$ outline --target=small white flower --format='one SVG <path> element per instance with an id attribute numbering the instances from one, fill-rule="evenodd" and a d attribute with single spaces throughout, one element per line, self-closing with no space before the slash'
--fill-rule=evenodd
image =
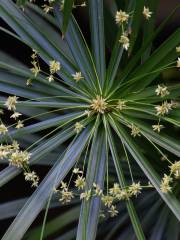
<path id="1" fill-rule="evenodd" d="M 157 115 L 161 115 L 168 114 L 169 110 L 172 110 L 172 103 L 167 103 L 169 102 L 165 101 L 161 104 L 163 105 L 159 105 L 155 107 L 157 113 L 155 114 Z"/>
<path id="2" fill-rule="evenodd" d="M 49 65 L 50 70 L 50 73 L 53 74 L 60 70 L 61 66 L 59 62 L 54 60 L 50 61 L 49 60 L 50 67 Z"/>
<path id="3" fill-rule="evenodd" d="M 163 127 L 164 129 L 164 126 L 159 124 L 159 123 L 155 125 L 152 125 L 153 131 L 157 131 L 159 133 L 160 132 Z"/>
<path id="4" fill-rule="evenodd" d="M 79 190 L 84 188 L 86 183 L 85 180 L 85 178 L 81 176 L 78 175 L 76 180 L 75 181 L 75 185 L 78 189 Z"/>
<path id="5" fill-rule="evenodd" d="M 32 79 L 27 79 L 26 84 L 27 86 L 31 86 L 32 84 Z"/>
<path id="6" fill-rule="evenodd" d="M 51 73 L 47 78 L 49 82 L 50 82 L 54 81 L 54 77 Z"/>
<path id="7" fill-rule="evenodd" d="M 82 79 L 85 77 L 83 77 L 81 72 L 77 72 L 74 74 L 72 74 L 73 79 L 77 82 L 78 82 Z"/>
<path id="8" fill-rule="evenodd" d="M 101 199 L 104 205 L 108 207 L 111 207 L 112 203 L 113 203 L 114 197 L 109 195 L 103 195 Z"/>
<path id="9" fill-rule="evenodd" d="M 118 183 L 114 183 L 113 187 L 109 189 L 110 196 L 111 195 L 115 197 L 121 192 L 121 190 Z"/>
<path id="10" fill-rule="evenodd" d="M 7 131 L 8 133 L 8 131 L 7 127 L 3 124 L 0 124 L 0 135 L 3 134 L 5 134 Z"/>
<path id="11" fill-rule="evenodd" d="M 68 189 L 63 189 L 61 192 L 61 198 L 58 200 L 64 204 L 71 202 L 72 198 L 74 198 L 73 192 L 72 191 L 68 191 Z"/>
<path id="12" fill-rule="evenodd" d="M 126 50 L 128 50 L 129 46 L 129 39 L 126 34 L 124 34 L 122 35 L 121 36 L 119 41 L 122 45 L 123 43 L 123 48 Z"/>
<path id="13" fill-rule="evenodd" d="M 18 112 L 13 112 L 15 113 L 11 115 L 10 118 L 14 118 L 16 120 L 19 116 L 23 115 L 22 114 Z"/>
<path id="14" fill-rule="evenodd" d="M 81 132 L 81 131 L 84 127 L 80 122 L 76 122 L 75 125 L 75 130 L 77 134 Z"/>
<path id="15" fill-rule="evenodd" d="M 161 181 L 160 188 L 160 190 L 164 193 L 166 193 L 171 192 L 172 188 L 170 185 L 170 184 L 173 180 L 171 177 L 165 174 L 164 175 L 164 176 Z"/>
<path id="16" fill-rule="evenodd" d="M 101 196 L 103 192 L 99 185 L 95 183 L 93 183 L 93 189 L 94 187 L 93 191 L 94 189 L 94 195 L 97 196 Z"/>
<path id="17" fill-rule="evenodd" d="M 46 13 L 48 13 L 53 10 L 53 7 L 46 4 L 44 4 L 43 6 L 42 4 L 43 11 Z"/>
<path id="18" fill-rule="evenodd" d="M 23 122 L 19 120 L 17 123 L 16 127 L 14 128 L 19 129 L 24 127 L 24 126 Z"/>
<path id="19" fill-rule="evenodd" d="M 142 188 L 140 184 L 140 182 L 136 183 L 132 183 L 131 187 L 130 185 L 128 190 L 130 194 L 131 195 L 137 196 L 140 192 L 141 193 Z"/>
<path id="20" fill-rule="evenodd" d="M 80 194 L 80 199 L 82 200 L 83 199 L 87 201 L 90 199 L 91 195 L 91 189 L 89 190 L 84 192 Z"/>
<path id="21" fill-rule="evenodd" d="M 149 9 L 147 6 L 147 9 L 144 5 L 143 14 L 145 18 L 146 20 L 147 18 L 147 20 L 151 17 L 152 13 Z"/>
<path id="22" fill-rule="evenodd" d="M 91 111 L 89 110 L 85 110 L 84 113 L 86 115 L 89 117 L 91 113 Z"/>
<path id="23" fill-rule="evenodd" d="M 166 86 L 162 85 L 158 85 L 158 86 L 155 91 L 156 94 L 162 96 L 160 97 L 164 97 L 170 94 L 169 93 L 169 92 Z"/>
<path id="24" fill-rule="evenodd" d="M 25 172 L 24 174 L 26 182 L 27 181 L 31 181 L 32 183 L 31 187 L 32 186 L 33 187 L 37 187 L 39 182 L 39 178 L 35 172 L 33 171 L 31 172 Z"/>
<path id="25" fill-rule="evenodd" d="M 123 22 L 127 22 L 129 18 L 129 14 L 128 14 L 125 12 L 121 10 L 116 12 L 115 21 L 117 24 L 122 24 Z"/>
<path id="26" fill-rule="evenodd" d="M 96 98 L 97 99 L 93 99 L 90 106 L 92 110 L 98 113 L 104 114 L 105 110 L 107 109 L 107 105 L 108 105 L 105 99 L 101 96 L 97 95 Z"/>
<path id="27" fill-rule="evenodd" d="M 131 129 L 131 135 L 134 137 L 142 135 L 139 133 L 141 133 L 139 128 L 133 124 L 129 125 L 129 126 Z"/>
<path id="28" fill-rule="evenodd" d="M 74 174 L 80 174 L 78 173 L 82 174 L 83 173 L 80 169 L 79 171 L 79 168 L 74 168 L 73 171 Z"/>
<path id="29" fill-rule="evenodd" d="M 7 110 L 15 110 L 16 108 L 17 101 L 18 97 L 14 96 L 9 96 L 4 105 L 9 109 Z"/>
<path id="30" fill-rule="evenodd" d="M 111 205 L 109 210 L 107 211 L 109 212 L 111 217 L 113 217 L 117 216 L 118 212 L 118 211 L 114 205 Z"/>
<path id="31" fill-rule="evenodd" d="M 174 174 L 175 178 L 179 179 L 180 177 L 180 161 L 177 161 L 175 162 L 170 166 L 171 174 Z"/>

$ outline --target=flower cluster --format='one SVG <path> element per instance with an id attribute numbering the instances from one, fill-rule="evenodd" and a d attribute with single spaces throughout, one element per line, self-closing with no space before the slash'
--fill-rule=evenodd
<path id="1" fill-rule="evenodd" d="M 48 77 L 47 78 L 49 82 L 55 81 L 54 80 L 54 74 L 58 72 L 61 68 L 60 62 L 53 60 L 51 61 L 49 61 L 49 69 L 50 73 Z"/>
<path id="2" fill-rule="evenodd" d="M 14 166 L 15 167 L 20 168 L 24 171 L 25 180 L 28 181 L 32 182 L 32 187 L 36 187 L 38 186 L 39 178 L 35 172 L 33 170 L 31 173 L 29 166 L 29 162 L 31 155 L 28 151 L 24 150 L 21 150 L 18 142 L 14 140 L 9 136 L 8 127 L 6 127 L 1 121 L 0 128 L 0 136 L 1 134 L 5 135 L 6 141 L 10 141 L 6 139 L 10 139 L 11 142 L 12 140 L 12 144 L 1 144 L 0 147 L 0 160 L 7 160 L 10 166 Z M 4 105 L 6 106 L 8 110 L 13 111 L 14 111 L 10 118 L 14 118 L 16 121 L 16 119 L 23 114 L 21 114 L 15 111 L 18 97 L 14 96 L 9 96 L 6 101 Z M 20 128 L 24 126 L 21 120 L 18 120 L 17 124 L 14 128 Z"/>
<path id="3" fill-rule="evenodd" d="M 31 187 L 38 187 L 39 179 L 39 178 L 35 172 L 33 171 L 31 172 L 24 172 L 25 180 L 28 181 L 32 182 Z"/>
<path id="4" fill-rule="evenodd" d="M 31 55 L 31 59 L 32 59 L 31 63 L 33 66 L 31 69 L 32 72 L 35 78 L 36 78 L 40 71 L 41 71 L 38 60 L 37 51 L 33 49 L 33 54 Z M 29 84 L 27 81 L 27 86 Z"/>
<path id="5" fill-rule="evenodd" d="M 105 99 L 101 96 L 97 96 L 95 100 L 94 98 L 91 103 L 90 108 L 95 112 L 99 113 L 104 114 L 105 110 L 107 109 L 107 105 L 108 105 Z"/>
<path id="6" fill-rule="evenodd" d="M 25 166 L 29 164 L 30 155 L 27 151 L 23 151 L 17 150 L 13 152 L 12 152 L 9 157 L 9 165 L 15 166 L 19 168 L 23 168 Z"/>
<path id="7" fill-rule="evenodd" d="M 170 110 L 172 110 L 173 104 L 174 103 L 170 102 L 165 101 L 160 105 L 155 106 L 157 116 L 161 115 L 164 116 L 164 115 L 169 113 Z"/>
<path id="8" fill-rule="evenodd" d="M 128 21 L 130 17 L 131 17 L 129 13 L 128 13 L 124 11 L 120 10 L 116 12 L 115 19 L 116 24 L 118 24 L 122 29 L 122 35 L 120 37 L 119 41 L 122 45 L 123 47 L 126 51 L 128 50 L 130 45 L 130 41 L 128 35 L 129 34 L 128 27 Z M 150 16 L 151 18 L 152 13 L 149 9 L 149 8 L 144 6 L 143 12 L 142 13 L 145 18 L 145 19 L 149 20 Z"/>
<path id="9" fill-rule="evenodd" d="M 16 104 L 18 103 L 17 99 L 18 101 L 18 97 L 14 96 L 9 96 L 6 101 L 4 105 L 6 106 L 8 110 L 13 111 L 13 114 L 9 117 L 14 119 L 17 120 L 22 114 L 16 111 Z M 23 127 L 24 126 L 22 121 L 20 120 L 18 120 L 16 127 L 18 129 Z M 0 129 L 2 128 L 2 129 L 4 128 L 4 133 L 7 132 L 4 127 L 6 127 L 3 125 L 5 124 L 1 124 L 1 128 Z M 0 132 L 1 134 L 1 129 Z"/>
<path id="10" fill-rule="evenodd" d="M 164 175 L 161 181 L 161 185 L 160 188 L 163 193 L 167 193 L 172 191 L 172 186 L 169 184 L 172 184 L 174 179 L 173 179 L 174 177 L 177 181 L 178 180 L 180 179 L 180 161 L 177 161 L 173 163 L 169 166 L 170 170 L 170 174 L 169 175 L 165 174 Z"/>
<path id="11" fill-rule="evenodd" d="M 69 187 L 68 187 L 70 183 L 61 182 L 59 189 L 54 189 L 54 193 L 60 194 L 59 195 L 59 200 L 62 204 L 66 204 L 70 203 L 72 199 L 76 196 L 79 196 L 80 200 L 88 201 L 92 198 L 95 197 L 99 197 L 101 200 L 105 209 L 107 209 L 107 211 L 111 217 L 115 217 L 118 213 L 116 206 L 117 202 L 123 200 L 127 200 L 131 198 L 132 197 L 137 197 L 137 195 L 141 193 L 142 188 L 146 186 L 141 186 L 140 182 L 135 183 L 134 181 L 131 185 L 123 187 L 122 189 L 118 183 L 114 183 L 112 187 L 107 190 L 106 194 L 103 193 L 103 189 L 96 183 L 95 182 L 92 184 L 92 188 L 89 188 L 85 178 L 83 175 L 83 171 L 79 170 L 79 168 L 74 168 L 72 172 L 74 175 L 75 173 L 76 178 L 74 182 L 74 187 L 76 188 L 70 190 Z M 150 185 L 149 185 L 146 187 L 150 187 Z"/>

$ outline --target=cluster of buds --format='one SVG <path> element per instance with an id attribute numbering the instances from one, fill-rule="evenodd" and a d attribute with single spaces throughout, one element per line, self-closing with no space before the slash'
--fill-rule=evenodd
<path id="1" fill-rule="evenodd" d="M 35 172 L 33 171 L 31 172 L 29 168 L 29 160 L 31 155 L 30 153 L 26 151 L 20 150 L 20 147 L 16 140 L 11 143 L 13 144 L 1 144 L 0 147 L 0 160 L 6 160 L 8 161 L 10 166 L 15 166 L 13 167 L 21 168 L 24 172 L 25 180 L 28 181 L 32 182 L 32 187 L 36 187 L 38 186 L 39 178 Z"/>
<path id="2" fill-rule="evenodd" d="M 8 110 L 13 111 L 13 114 L 9 117 L 16 120 L 22 115 L 22 114 L 16 111 L 16 106 L 18 98 L 19 97 L 13 96 L 9 96 L 6 101 L 4 105 L 6 106 Z M 18 119 L 17 124 L 15 128 L 17 128 L 18 129 L 23 127 L 24 126 L 22 121 L 20 119 L 19 121 Z M 7 128 L 6 131 L 5 130 L 3 131 L 7 132 Z"/>

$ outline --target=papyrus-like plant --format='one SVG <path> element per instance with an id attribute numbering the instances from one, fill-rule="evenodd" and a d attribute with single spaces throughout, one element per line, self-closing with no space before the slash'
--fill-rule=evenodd
<path id="1" fill-rule="evenodd" d="M 155 19 L 159 1 L 147 0 L 114 1 L 110 4 L 102 0 L 90 0 L 85 3 L 76 3 L 72 1 L 45 1 L 44 10 L 34 4 L 28 3 L 21 8 L 10 0 L 0 0 L 0 17 L 12 28 L 12 32 L 1 27 L 3 31 L 30 47 L 32 51 L 30 68 L 0 51 L 0 100 L 1 111 L 0 134 L 0 163 L 10 164 L 0 172 L 0 186 L 4 185 L 22 172 L 24 178 L 36 189 L 28 199 L 22 199 L 0 205 L 1 219 L 17 215 L 3 236 L 2 240 L 37 239 L 55 239 L 54 234 L 60 230 L 59 239 L 91 240 L 99 236 L 103 239 L 178 239 L 178 220 L 180 220 L 180 205 L 178 201 L 180 172 L 180 146 L 177 137 L 178 133 L 180 110 L 179 100 L 180 94 L 180 83 L 164 82 L 160 74 L 167 69 L 171 68 L 178 72 L 180 65 L 179 53 L 180 36 L 179 28 L 155 50 L 152 44 L 175 11 L 155 29 Z M 75 18 L 71 13 L 72 9 L 82 5 L 89 15 L 91 42 L 89 47 Z M 38 173 L 33 170 L 33 164 L 47 164 L 52 167 L 44 179 L 39 179 Z M 61 208 L 63 204 L 70 206 L 53 220 L 47 221 L 48 210 L 56 206 Z M 27 230 L 44 207 L 45 215 L 42 225 L 32 230 Z M 127 224 L 130 218 L 132 225 Z M 43 61 L 47 68 L 41 65 Z"/>

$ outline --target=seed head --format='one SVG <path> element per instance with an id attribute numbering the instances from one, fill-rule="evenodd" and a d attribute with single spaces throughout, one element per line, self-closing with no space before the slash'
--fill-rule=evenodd
<path id="1" fill-rule="evenodd" d="M 131 196 L 132 195 L 136 196 L 140 193 L 141 193 L 142 186 L 141 188 L 140 182 L 136 183 L 132 183 L 132 184 L 129 188 L 128 190 Z"/>
<path id="2" fill-rule="evenodd" d="M 29 164 L 30 155 L 32 155 L 26 151 L 20 151 L 16 150 L 18 151 L 13 152 L 9 159 L 9 165 L 11 165 L 15 166 L 19 168 L 22 168 L 25 164 Z"/>
<path id="3" fill-rule="evenodd" d="M 16 110 L 16 106 L 18 97 L 14 96 L 9 96 L 4 105 L 9 109 L 7 110 L 14 110 L 12 111 Z"/>
<path id="4" fill-rule="evenodd" d="M 121 10 L 116 12 L 115 21 L 117 24 L 121 24 L 128 21 L 129 17 L 129 16 L 130 15 L 125 12 Z"/>
<path id="5" fill-rule="evenodd" d="M 91 104 L 90 106 L 92 110 L 98 113 L 104 114 L 105 110 L 107 109 L 107 105 L 108 105 L 105 99 L 98 95 L 96 98 L 97 99 L 93 99 Z"/>
<path id="6" fill-rule="evenodd" d="M 78 174 L 76 181 L 75 179 L 75 185 L 78 189 L 79 190 L 84 188 L 85 186 L 85 178 L 83 176 L 79 176 Z"/>

